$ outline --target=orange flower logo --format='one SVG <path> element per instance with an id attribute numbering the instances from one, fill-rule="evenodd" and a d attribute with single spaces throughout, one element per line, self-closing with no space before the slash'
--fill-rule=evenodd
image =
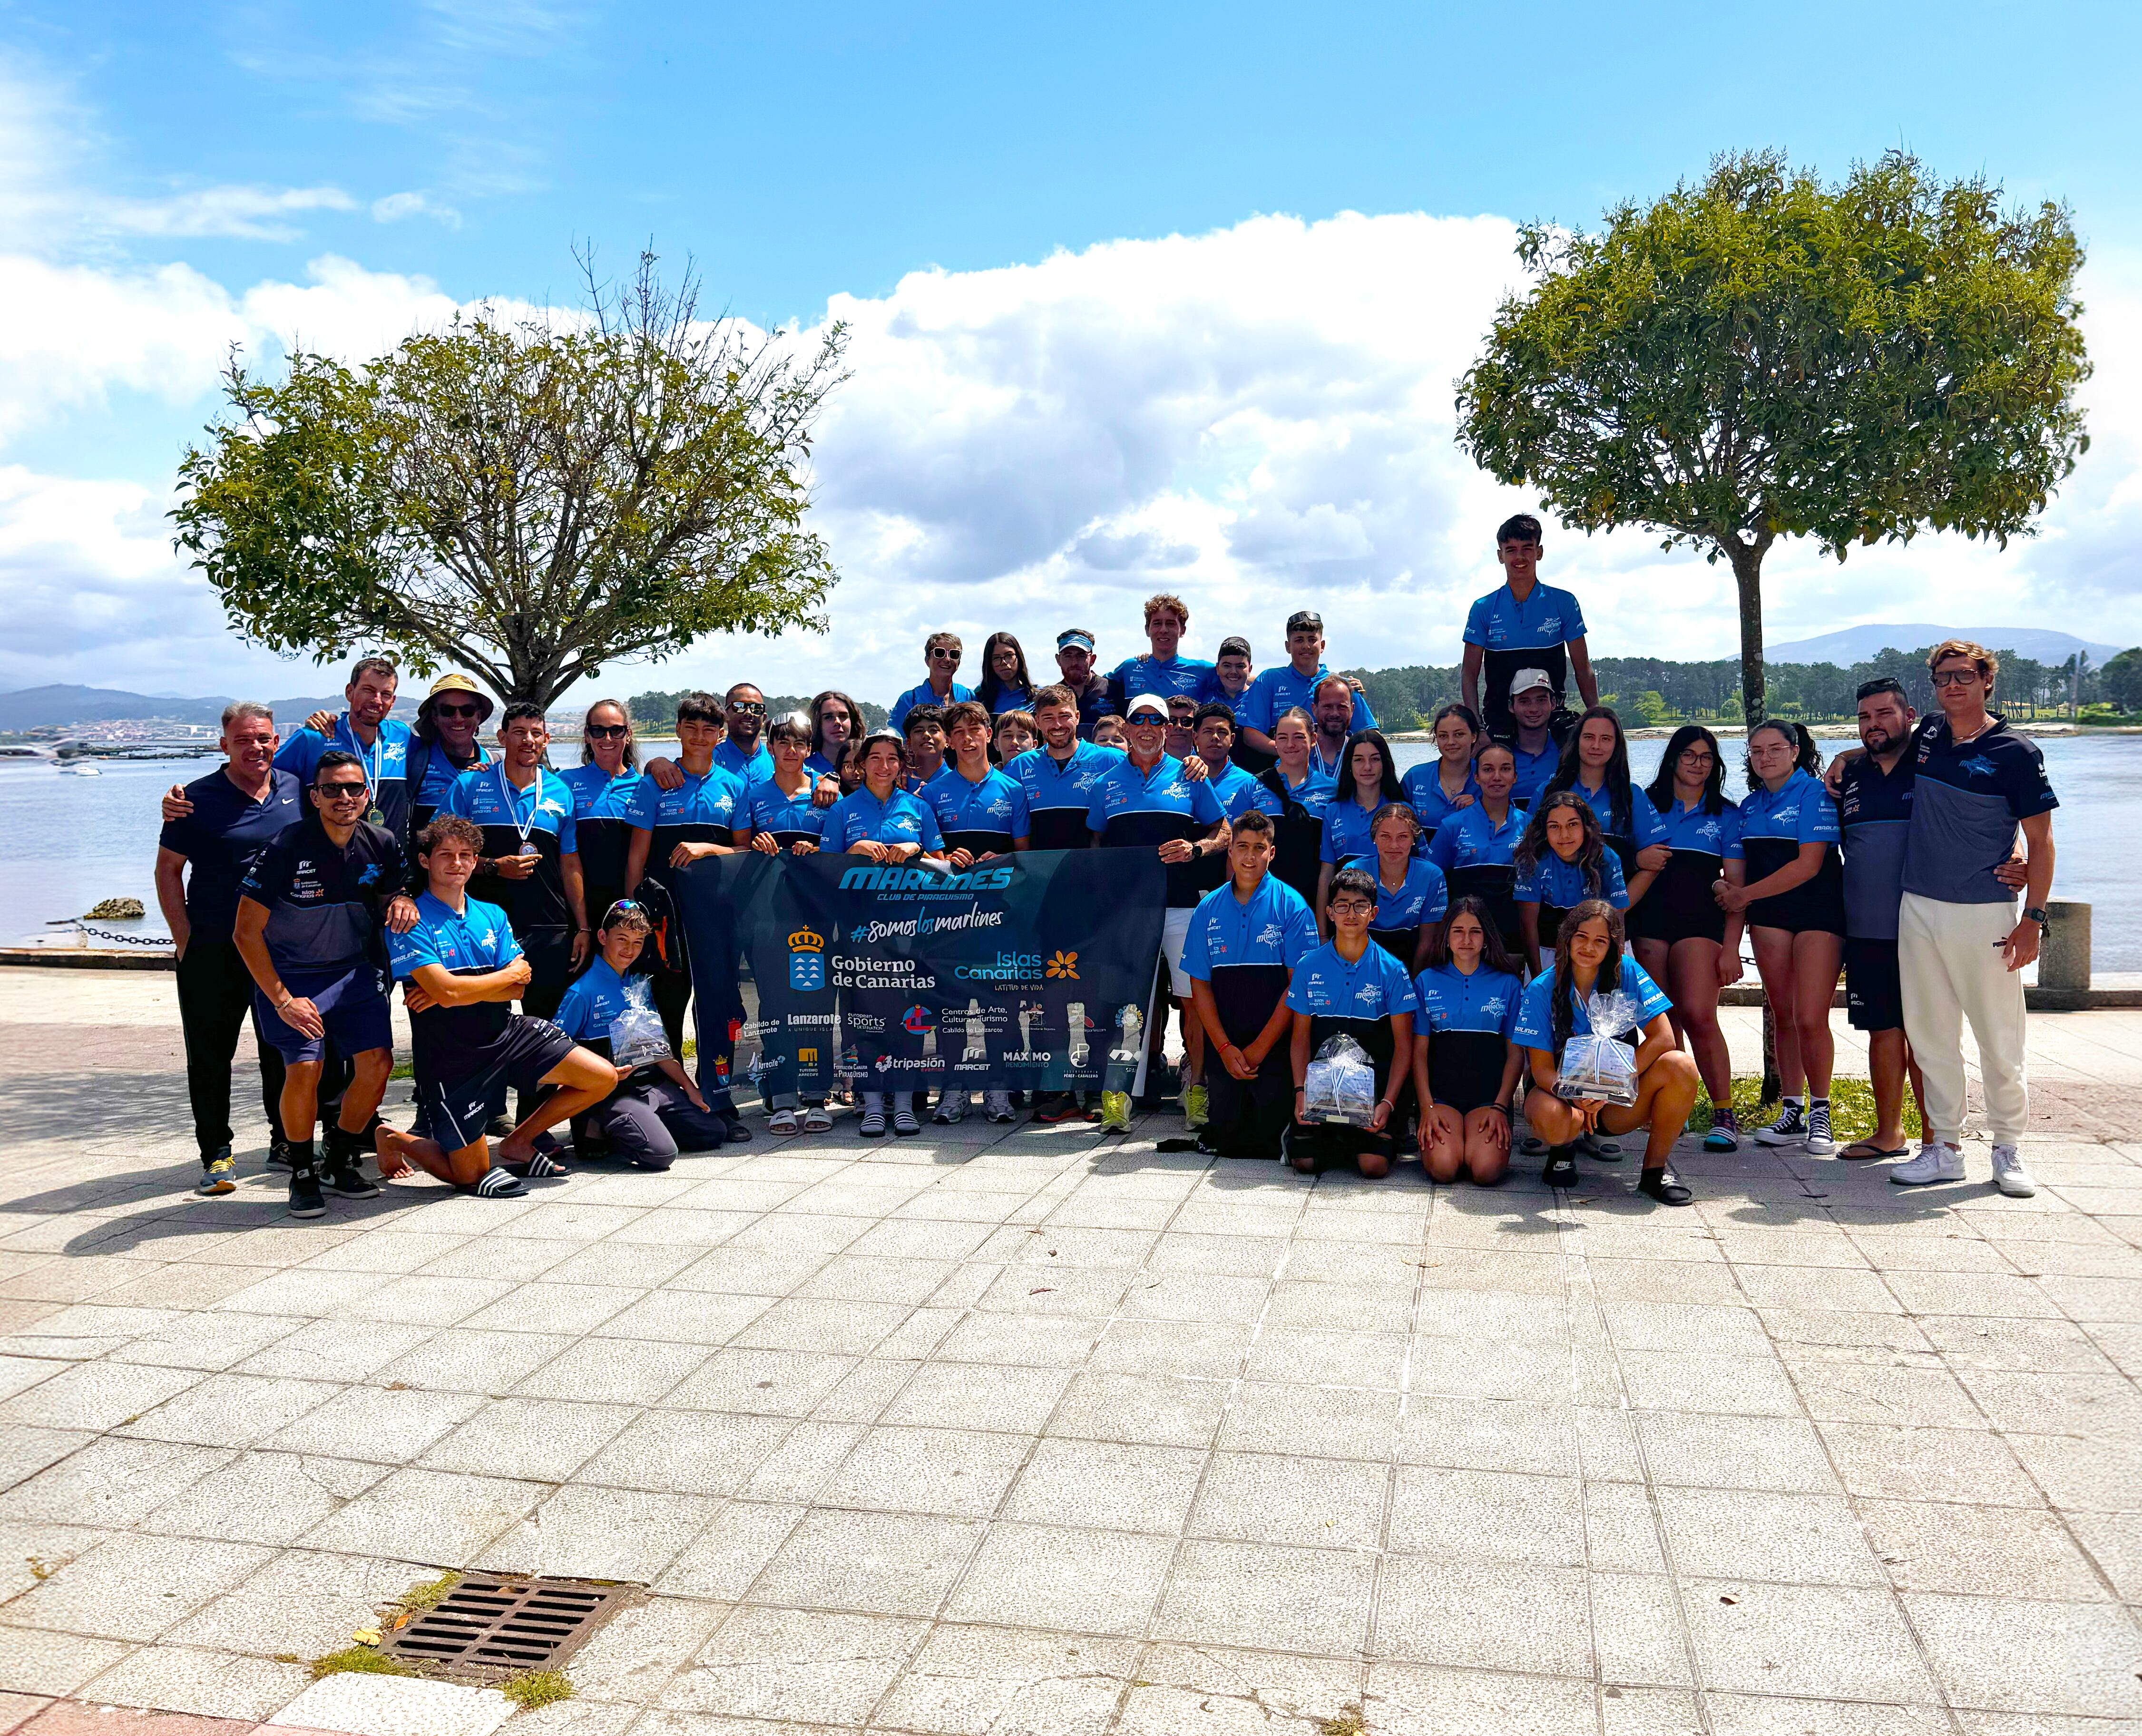
<path id="1" fill-rule="evenodd" d="M 1050 959 L 1044 968 L 1047 979 L 1079 979 L 1077 967 L 1078 954 L 1074 951 L 1068 952 L 1058 951 Z"/>

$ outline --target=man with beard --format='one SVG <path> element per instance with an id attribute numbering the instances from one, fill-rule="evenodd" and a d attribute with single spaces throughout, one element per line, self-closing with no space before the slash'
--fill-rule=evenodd
<path id="1" fill-rule="evenodd" d="M 1335 781 L 1343 765 L 1346 743 L 1353 730 L 1355 708 L 1361 703 L 1350 682 L 1344 676 L 1329 675 L 1315 683 L 1311 701 L 1311 714 L 1317 727 L 1309 763 L 1313 772 Z"/>
<path id="2" fill-rule="evenodd" d="M 1095 637 L 1084 629 L 1073 628 L 1060 632 L 1057 638 L 1056 658 L 1065 689 L 1071 694 L 1078 716 L 1078 734 L 1083 739 L 1092 741 L 1094 724 L 1111 710 L 1108 679 L 1097 669 Z M 1034 703 L 1038 708 L 1041 700 L 1037 692 Z"/>
<path id="3" fill-rule="evenodd" d="M 766 721 L 766 707 L 763 693 L 758 687 L 747 683 L 733 686 L 724 697 L 726 739 L 715 752 L 713 764 L 733 776 L 747 792 L 772 779 L 774 773 L 773 762 L 763 739 Z"/>
<path id="4" fill-rule="evenodd" d="M 408 752 L 406 779 L 409 787 L 411 837 L 423 829 L 444 804 L 448 790 L 461 773 L 489 765 L 490 757 L 477 738 L 480 726 L 493 714 L 493 702 L 464 673 L 447 673 L 436 680 L 419 708 L 413 742 Z M 412 884 L 422 884 L 420 870 Z"/>

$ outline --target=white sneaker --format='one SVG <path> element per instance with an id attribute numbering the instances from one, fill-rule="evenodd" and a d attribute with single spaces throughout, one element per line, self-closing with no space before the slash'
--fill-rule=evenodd
<path id="1" fill-rule="evenodd" d="M 1958 1147 L 1944 1143 L 1929 1143 L 1922 1147 L 1920 1156 L 1889 1171 L 1889 1180 L 1896 1185 L 1909 1186 L 1958 1181 L 1966 1179 L 1962 1155 Z"/>
<path id="2" fill-rule="evenodd" d="M 1811 1105 L 1807 1114 L 1804 1149 L 1810 1156 L 1833 1157 L 1838 1149 L 1832 1134 L 1829 1107 L 1825 1103 Z"/>
<path id="3" fill-rule="evenodd" d="M 985 1107 L 989 1120 L 993 1123 L 1005 1124 L 1012 1122 L 1016 1117 L 1009 1091 L 994 1090 L 985 1092 Z"/>
<path id="4" fill-rule="evenodd" d="M 2011 1145 L 1995 1144 L 1991 1151 L 1994 1181 L 2001 1193 L 2016 1197 L 2031 1197 L 2037 1192 L 2036 1184 L 2021 1159 L 2016 1147 Z"/>
<path id="5" fill-rule="evenodd" d="M 969 1093 L 965 1090 L 942 1092 L 932 1121 L 936 1125 L 955 1125 L 963 1121 L 967 1112 L 970 1102 Z"/>

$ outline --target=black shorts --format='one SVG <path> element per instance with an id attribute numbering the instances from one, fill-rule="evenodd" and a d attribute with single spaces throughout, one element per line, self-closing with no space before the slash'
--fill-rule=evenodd
<path id="1" fill-rule="evenodd" d="M 532 1095 L 545 1076 L 578 1046 L 558 1026 L 544 1018 L 516 1015 L 488 1053 L 488 1065 L 457 1082 L 420 1082 L 416 1094 L 433 1138 L 449 1152 L 471 1147 L 484 1137 L 493 1107 L 508 1086 L 524 1097 Z"/>
<path id="2" fill-rule="evenodd" d="M 1846 938 L 1843 951 L 1849 1026 L 1856 1030 L 1872 1032 L 1902 1028 L 1904 1023 L 1901 993 L 1898 943 L 1895 939 Z"/>

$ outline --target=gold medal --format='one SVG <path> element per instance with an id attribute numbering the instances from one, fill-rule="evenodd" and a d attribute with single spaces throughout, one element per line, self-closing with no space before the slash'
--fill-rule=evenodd
<path id="1" fill-rule="evenodd" d="M 367 817 L 369 823 L 377 826 L 384 825 L 384 817 L 382 811 L 377 806 L 373 806 L 368 811 Z"/>

